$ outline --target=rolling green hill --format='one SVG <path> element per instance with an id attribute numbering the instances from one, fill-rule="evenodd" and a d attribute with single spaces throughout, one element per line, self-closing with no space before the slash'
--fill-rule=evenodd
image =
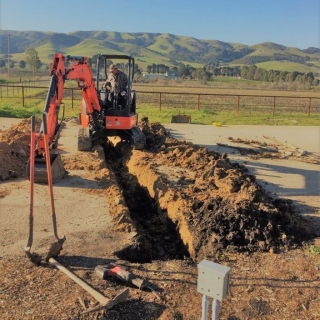
<path id="1" fill-rule="evenodd" d="M 122 54 L 132 54 L 141 68 L 145 69 L 149 64 L 164 64 L 170 66 L 176 66 L 180 63 L 189 64 L 195 67 L 201 67 L 205 65 L 218 66 L 222 63 L 234 66 L 250 65 L 255 64 L 261 68 L 286 71 L 294 71 L 320 73 L 320 50 L 316 48 L 307 48 L 303 50 L 269 42 L 262 43 L 250 46 L 238 43 L 228 43 L 216 40 L 201 40 L 191 37 L 157 33 L 124 33 L 113 31 L 77 31 L 69 33 L 40 32 L 36 31 L 15 31 L 5 30 L 0 32 L 0 57 L 7 59 L 8 47 L 8 38 L 6 34 L 10 34 L 10 58 L 16 62 L 25 60 L 27 48 L 33 47 L 37 50 L 40 60 L 45 64 L 50 64 L 53 54 L 57 52 L 73 55 L 84 55 L 90 57 L 98 53 Z"/>

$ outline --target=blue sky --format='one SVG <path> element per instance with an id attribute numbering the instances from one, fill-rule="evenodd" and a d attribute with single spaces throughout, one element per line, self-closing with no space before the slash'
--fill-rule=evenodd
<path id="1" fill-rule="evenodd" d="M 52 0 L 0 0 L 0 30 L 48 31 L 66 33 L 74 31 L 88 31 L 99 30 L 104 31 L 170 33 L 175 35 L 190 36 L 198 39 L 215 40 L 240 43 L 250 45 L 268 41 L 288 46 L 304 49 L 308 47 L 320 47 L 319 35 L 320 5 L 320 0 L 161 0 Z"/>

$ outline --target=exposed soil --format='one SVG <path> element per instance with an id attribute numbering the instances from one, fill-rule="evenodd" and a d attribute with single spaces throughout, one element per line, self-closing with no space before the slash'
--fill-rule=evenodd
<path id="1" fill-rule="evenodd" d="M 264 136 L 265 140 L 264 142 L 259 141 L 244 139 L 229 137 L 228 139 L 231 143 L 242 144 L 249 146 L 247 147 L 235 147 L 233 144 L 232 148 L 235 148 L 239 150 L 240 154 L 250 154 L 250 158 L 253 159 L 269 158 L 270 159 L 289 159 L 303 162 L 313 164 L 320 164 L 320 157 L 312 153 L 297 147 L 289 143 L 280 141 L 268 136 Z M 230 147 L 230 145 L 226 144 L 217 144 L 223 146 Z"/>
<path id="2" fill-rule="evenodd" d="M 40 267 L 36 267 L 25 258 L 18 256 L 6 257 L 1 260 L 0 279 L 0 314 L 3 319 L 143 319 L 199 319 L 201 315 L 201 295 L 196 291 L 197 265 L 203 258 L 232 268 L 229 296 L 221 303 L 220 319 L 316 319 L 320 318 L 319 285 L 319 255 L 307 253 L 311 245 L 320 245 L 317 235 L 312 232 L 310 223 L 297 214 L 291 200 L 274 198 L 259 185 L 244 165 L 230 161 L 227 153 L 221 154 L 187 142 L 173 139 L 161 124 L 142 119 L 140 126 L 148 139 L 145 151 L 132 150 L 128 145 L 111 140 L 103 149 L 98 147 L 91 153 L 76 153 L 62 157 L 66 170 L 89 172 L 98 185 L 101 196 L 106 198 L 113 221 L 113 232 L 135 235 L 114 248 L 113 257 L 118 264 L 147 280 L 148 286 L 143 291 L 131 286 L 129 299 L 108 311 L 98 311 L 81 317 L 80 313 L 94 305 L 95 300 L 62 273 L 43 261 Z M 6 184 L 13 179 L 25 178 L 25 169 L 29 154 L 29 119 L 1 132 L 0 151 L 0 177 L 3 186 L 0 190 L 0 200 L 8 195 Z M 94 276 L 93 270 L 96 265 L 107 262 L 98 249 L 90 255 L 80 257 L 63 255 L 57 260 L 111 299 L 128 285 L 114 278 L 102 281 Z M 268 154 L 282 154 L 269 146 Z M 85 192 L 97 194 L 97 190 L 88 188 Z M 295 150 L 290 156 L 296 156 L 301 151 Z M 241 142 L 257 146 L 258 142 Z"/>

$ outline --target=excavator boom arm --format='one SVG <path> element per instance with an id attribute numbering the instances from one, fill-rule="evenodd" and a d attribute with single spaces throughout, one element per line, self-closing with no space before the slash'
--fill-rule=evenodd
<path id="1" fill-rule="evenodd" d="M 45 103 L 44 110 L 46 116 L 49 147 L 57 140 L 58 130 L 59 132 L 58 117 L 61 103 L 62 103 L 65 81 L 66 80 L 72 80 L 76 79 L 78 82 L 78 87 L 81 89 L 83 98 L 86 104 L 88 116 L 92 115 L 95 111 L 100 112 L 100 106 L 98 97 L 95 86 L 95 82 L 92 76 L 91 70 L 86 57 L 80 56 L 65 56 L 62 54 L 55 54 L 50 68 L 51 79 Z M 37 140 L 37 145 L 36 156 L 43 157 L 44 151 L 45 151 L 43 137 L 42 135 L 43 129 L 42 125 Z M 72 64 L 66 67 L 65 66 L 66 62 L 70 62 Z"/>

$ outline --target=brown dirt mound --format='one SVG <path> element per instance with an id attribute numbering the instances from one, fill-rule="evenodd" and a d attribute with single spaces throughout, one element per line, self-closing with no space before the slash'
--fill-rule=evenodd
<path id="1" fill-rule="evenodd" d="M 16 125 L 12 126 L 8 129 L 1 131 L 0 142 L 0 180 L 6 180 L 12 178 L 25 177 L 26 173 L 26 167 L 30 154 L 30 128 L 31 124 L 30 119 L 25 119 Z M 38 132 L 40 124 L 39 119 L 36 123 L 36 132 Z"/>
<path id="2" fill-rule="evenodd" d="M 247 173 L 246 167 L 230 161 L 227 154 L 220 154 L 190 143 L 171 138 L 166 132 L 164 127 L 158 123 L 149 124 L 147 119 L 142 119 L 141 126 L 147 138 L 147 147 L 152 153 L 142 153 L 131 158 L 128 165 L 132 171 L 156 199 L 161 209 L 166 210 L 170 220 L 175 222 L 183 241 L 187 246 L 192 258 L 197 260 L 224 251 L 273 251 L 295 247 L 311 236 L 305 222 L 300 216 L 295 214 L 291 201 L 283 199 L 274 199 L 255 181 L 255 177 Z M 142 173 L 139 178 L 139 165 Z M 156 185 L 157 191 L 154 191 Z"/>

